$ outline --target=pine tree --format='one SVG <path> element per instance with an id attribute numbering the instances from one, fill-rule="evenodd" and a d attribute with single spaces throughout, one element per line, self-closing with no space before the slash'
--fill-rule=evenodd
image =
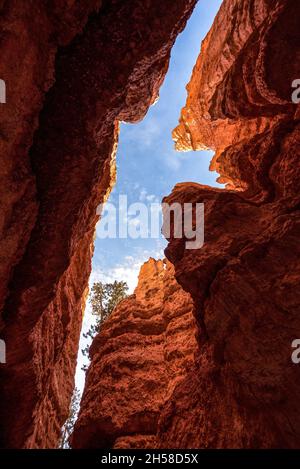
<path id="1" fill-rule="evenodd" d="M 120 301 L 126 298 L 128 287 L 126 282 L 122 281 L 115 281 L 112 283 L 108 283 L 104 284 L 101 282 L 94 283 L 91 289 L 91 298 L 90 298 L 92 309 L 92 313 L 97 316 L 96 323 L 90 327 L 87 333 L 83 334 L 84 338 L 93 340 L 95 336 L 100 330 L 101 325 L 109 316 Z M 87 345 L 82 351 L 83 355 L 88 357 L 90 345 Z M 87 366 L 85 364 L 82 368 L 84 372 L 87 370 Z"/>

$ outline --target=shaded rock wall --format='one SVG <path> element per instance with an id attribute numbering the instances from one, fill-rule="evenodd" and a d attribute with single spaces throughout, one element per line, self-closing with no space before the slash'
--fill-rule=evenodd
<path id="1" fill-rule="evenodd" d="M 72 392 L 83 306 L 89 277 L 95 225 L 98 219 L 96 208 L 108 195 L 115 178 L 115 156 L 119 120 L 136 121 L 142 118 L 156 98 L 167 69 L 170 51 L 177 34 L 181 32 L 196 0 L 163 1 L 115 0 L 65 2 L 54 0 L 50 2 L 1 1 L 1 53 L 0 76 L 7 84 L 7 103 L 1 106 L 1 133 L 0 280 L 0 334 L 7 344 L 7 364 L 1 366 L 0 415 L 1 427 L 0 431 L 1 447 L 56 447 L 60 428 L 66 417 Z"/>
<path id="2" fill-rule="evenodd" d="M 299 29 L 300 3 L 292 1 L 245 0 L 241 1 L 225 0 L 210 32 L 205 40 L 188 88 L 188 99 L 174 136 L 178 149 L 213 148 L 216 152 L 211 166 L 221 174 L 220 181 L 227 184 L 227 189 L 218 190 L 196 184 L 178 184 L 165 202 L 205 202 L 205 244 L 200 250 L 186 251 L 184 240 L 170 239 L 165 255 L 174 265 L 178 282 L 191 294 L 196 306 L 198 323 L 202 324 L 196 374 L 193 381 L 181 382 L 172 396 L 160 434 L 162 446 L 234 447 L 245 448 L 300 447 L 300 416 L 297 403 L 300 390 L 300 368 L 291 362 L 292 340 L 300 337 L 300 247 L 299 175 L 300 137 L 299 107 L 292 103 L 292 81 L 300 76 L 300 34 Z"/>
<path id="3" fill-rule="evenodd" d="M 157 437 L 160 416 L 165 403 L 170 400 L 175 388 L 188 375 L 193 371 L 194 355 L 197 345 L 195 336 L 196 326 L 193 314 L 193 303 L 189 294 L 183 291 L 174 278 L 174 268 L 169 262 L 151 259 L 141 267 L 138 284 L 134 294 L 121 302 L 101 327 L 101 331 L 94 340 L 91 349 L 91 364 L 88 371 L 85 390 L 81 404 L 81 411 L 75 427 L 72 446 L 76 448 L 104 447 L 125 448 L 135 448 L 156 447 L 159 443 Z"/>

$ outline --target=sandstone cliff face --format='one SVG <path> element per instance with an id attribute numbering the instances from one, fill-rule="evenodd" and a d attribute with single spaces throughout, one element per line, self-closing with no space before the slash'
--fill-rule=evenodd
<path id="1" fill-rule="evenodd" d="M 189 294 L 183 291 L 174 278 L 174 267 L 167 261 L 150 259 L 141 268 L 138 285 L 133 295 L 122 301 L 103 325 L 91 348 L 91 364 L 87 374 L 86 386 L 81 405 L 81 409 L 73 437 L 73 447 L 78 448 L 103 447 L 126 448 L 137 448 L 154 447 L 158 445 L 157 435 L 160 417 L 163 407 L 170 399 L 176 387 L 193 369 L 195 352 L 197 343 L 195 338 L 196 326 L 193 314 L 194 305 Z"/>
<path id="2" fill-rule="evenodd" d="M 227 190 L 217 190 L 196 184 L 178 184 L 165 202 L 205 202 L 205 245 L 198 251 L 186 251 L 184 241 L 171 238 L 165 255 L 174 265 L 178 282 L 190 293 L 195 303 L 198 321 L 202 326 L 197 364 L 198 370 L 192 381 L 182 381 L 177 387 L 161 418 L 160 441 L 162 446 L 234 447 L 245 448 L 300 447 L 300 416 L 297 403 L 300 387 L 299 368 L 291 362 L 291 340 L 300 337 L 300 273 L 299 150 L 300 138 L 299 107 L 292 103 L 292 81 L 300 76 L 299 50 L 300 38 L 298 23 L 300 12 L 300 2 L 288 1 L 247 0 L 241 1 L 225 0 L 210 32 L 205 40 L 188 89 L 188 99 L 174 136 L 178 149 L 213 148 L 216 152 L 211 166 L 221 174 L 220 181 L 227 183 Z"/>
<path id="3" fill-rule="evenodd" d="M 186 106 L 182 111 L 179 125 L 172 134 L 178 150 L 196 150 L 208 148 L 215 150 L 215 156 L 211 164 L 211 169 L 220 172 L 219 182 L 228 184 L 228 188 L 232 188 L 246 190 L 251 184 L 251 189 L 260 192 L 262 182 L 253 178 L 263 175 L 257 166 L 262 163 L 257 151 L 250 157 L 243 149 L 243 145 L 260 135 L 267 135 L 276 122 L 285 122 L 288 116 L 293 116 L 296 110 L 291 100 L 293 80 L 299 76 L 299 45 L 298 30 L 299 4 L 290 0 L 224 0 L 212 27 L 204 41 L 190 82 L 187 87 L 188 95 Z M 239 157 L 229 151 L 238 152 Z"/>
<path id="4" fill-rule="evenodd" d="M 115 177 L 114 158 L 117 141 L 119 120 L 135 121 L 141 119 L 156 98 L 167 69 L 170 51 L 177 34 L 181 31 L 195 4 L 195 0 L 140 1 L 106 0 L 67 2 L 55 0 L 48 2 L 1 1 L 1 55 L 0 76 L 7 84 L 7 103 L 1 106 L 1 176 L 0 301 L 0 333 L 7 346 L 7 364 L 1 366 L 0 416 L 1 426 L 0 437 L 2 447 L 56 447 L 60 428 L 66 417 L 73 386 L 82 310 L 89 276 L 97 206 L 107 197 Z"/>

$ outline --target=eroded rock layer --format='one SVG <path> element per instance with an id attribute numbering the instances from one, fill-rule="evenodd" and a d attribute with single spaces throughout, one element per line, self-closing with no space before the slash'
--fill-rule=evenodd
<path id="1" fill-rule="evenodd" d="M 171 238 L 165 255 L 174 265 L 178 282 L 191 294 L 196 306 L 197 318 L 202 327 L 196 373 L 193 380 L 181 381 L 161 418 L 160 444 L 171 447 L 188 446 L 221 448 L 300 448 L 300 414 L 298 408 L 298 398 L 300 391 L 300 368 L 291 361 L 292 341 L 300 336 L 300 199 L 300 135 L 299 106 L 292 101 L 292 82 L 300 76 L 300 33 L 299 29 L 300 3 L 292 0 L 224 0 L 213 26 L 205 40 L 188 89 L 188 98 L 178 127 L 174 132 L 177 148 L 188 150 L 209 147 L 216 151 L 211 167 L 221 174 L 220 181 L 227 184 L 227 188 L 218 190 L 196 184 L 180 183 L 164 201 L 205 203 L 205 244 L 200 250 L 186 250 L 185 241 Z"/>
<path id="2" fill-rule="evenodd" d="M 7 347 L 7 363 L 1 366 L 1 386 L 0 397 L 1 445 L 7 447 L 56 447 L 61 426 L 66 417 L 73 386 L 82 310 L 89 276 L 97 206 L 107 197 L 115 177 L 114 158 L 117 140 L 119 120 L 132 121 L 140 120 L 156 98 L 167 69 L 170 51 L 176 36 L 182 30 L 196 0 L 163 1 L 127 0 L 99 0 L 68 2 L 54 0 L 49 2 L 30 2 L 1 1 L 1 54 L 0 77 L 6 81 L 7 103 L 1 105 L 1 135 L 0 280 L 0 334 Z"/>
<path id="3" fill-rule="evenodd" d="M 160 417 L 164 404 L 170 401 L 175 389 L 183 379 L 192 372 L 194 364 L 194 355 L 197 345 L 195 334 L 196 328 L 193 312 L 193 303 L 189 294 L 184 291 L 175 280 L 173 266 L 169 262 L 151 259 L 141 267 L 138 284 L 134 294 L 120 303 L 103 325 L 91 348 L 91 364 L 87 374 L 86 386 L 81 405 L 81 411 L 75 429 L 72 445 L 76 448 L 106 447 L 123 448 L 145 448 L 157 447 L 159 443 L 157 436 Z"/>

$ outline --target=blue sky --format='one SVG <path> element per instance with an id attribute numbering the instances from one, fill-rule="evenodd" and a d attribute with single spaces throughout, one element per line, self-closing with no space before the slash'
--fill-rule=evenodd
<path id="1" fill-rule="evenodd" d="M 207 151 L 179 153 L 175 151 L 171 135 L 172 130 L 177 126 L 180 112 L 186 101 L 186 85 L 190 79 L 193 68 L 200 50 L 201 43 L 211 26 L 222 0 L 199 1 L 185 29 L 178 38 L 172 50 L 170 67 L 161 90 L 158 102 L 150 108 L 144 120 L 137 124 L 121 123 L 117 160 L 117 182 L 108 201 L 117 204 L 119 194 L 127 194 L 129 204 L 140 201 L 149 205 L 155 201 L 161 201 L 164 196 L 169 194 L 176 183 L 193 181 L 216 187 L 216 174 L 209 171 L 209 164 L 213 153 Z M 97 228 L 98 235 L 95 242 L 95 252 L 93 260 L 93 267 L 90 283 L 99 280 L 106 282 L 117 280 L 127 281 L 131 292 L 136 285 L 139 268 L 149 257 L 162 258 L 166 242 L 162 236 L 158 239 L 98 239 L 101 228 L 101 220 Z M 83 330 L 87 329 L 93 319 L 88 305 L 85 316 Z M 79 370 L 76 377 L 77 386 L 82 387 L 84 376 Z M 82 364 L 82 357 L 79 357 L 79 369 Z"/>

